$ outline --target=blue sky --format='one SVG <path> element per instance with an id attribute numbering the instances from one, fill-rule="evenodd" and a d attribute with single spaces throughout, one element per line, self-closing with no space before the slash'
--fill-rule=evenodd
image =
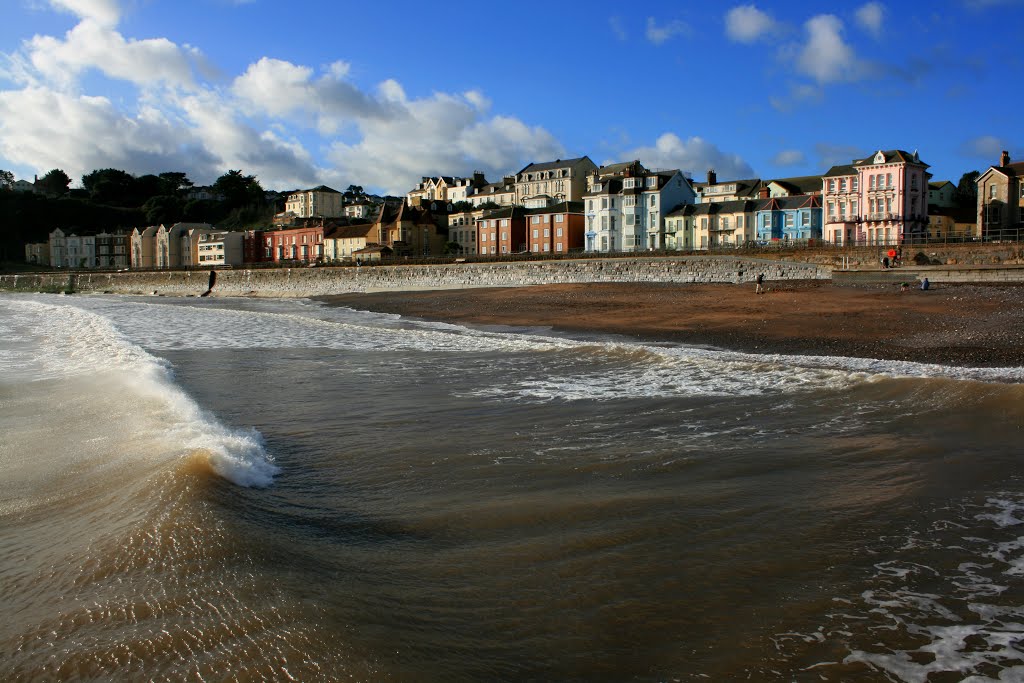
<path id="1" fill-rule="evenodd" d="M 60 167 L 78 183 L 84 173 L 111 166 L 139 174 L 184 170 L 195 183 L 208 183 L 230 168 L 256 175 L 267 189 L 358 184 L 371 191 L 401 194 L 426 174 L 465 175 L 481 169 L 493 180 L 528 163 L 587 155 L 598 164 L 638 158 L 651 168 L 681 168 L 700 180 L 712 166 L 721 178 L 813 175 L 881 148 L 917 149 L 937 179 L 958 180 L 962 173 L 996 164 L 1001 149 L 1022 160 L 1024 0 L 938 0 L 934 2 L 759 3 L 607 2 L 375 3 L 247 0 L 6 0 L 0 30 L 0 167 L 24 179 Z"/>

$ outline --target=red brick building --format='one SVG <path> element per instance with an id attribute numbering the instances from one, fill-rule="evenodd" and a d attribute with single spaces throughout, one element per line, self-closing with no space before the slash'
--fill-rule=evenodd
<path id="1" fill-rule="evenodd" d="M 477 234 L 477 253 L 491 255 L 515 253 L 527 250 L 527 219 L 526 210 L 518 206 L 494 210 L 486 213 L 476 222 Z"/>
<path id="2" fill-rule="evenodd" d="M 324 252 L 323 240 L 325 227 L 317 226 L 300 227 L 275 230 L 252 230 L 245 233 L 244 242 L 245 262 L 250 263 L 298 261 L 303 262 L 312 262 L 322 259 Z"/>
<path id="3" fill-rule="evenodd" d="M 571 250 L 583 250 L 585 246 L 585 224 L 584 203 L 580 201 L 558 203 L 552 206 L 530 210 L 527 219 L 527 237 L 528 249 L 532 254 L 567 253 Z"/>

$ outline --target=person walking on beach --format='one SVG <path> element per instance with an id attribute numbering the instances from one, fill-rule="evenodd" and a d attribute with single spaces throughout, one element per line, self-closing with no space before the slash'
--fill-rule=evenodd
<path id="1" fill-rule="evenodd" d="M 759 273 L 756 277 L 755 281 L 756 285 L 755 294 L 764 294 L 763 286 L 764 278 L 764 273 Z"/>

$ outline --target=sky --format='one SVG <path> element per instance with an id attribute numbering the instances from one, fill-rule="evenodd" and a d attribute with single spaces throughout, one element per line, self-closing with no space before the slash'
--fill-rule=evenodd
<path id="1" fill-rule="evenodd" d="M 79 185 L 83 174 L 114 167 L 137 175 L 183 170 L 195 184 L 209 184 L 228 170 L 242 170 L 270 190 L 358 185 L 373 193 L 405 194 L 424 176 L 485 174 L 492 181 L 532 163 L 587 156 L 598 165 L 638 159 L 649 168 L 679 168 L 701 181 L 712 167 L 720 180 L 816 175 L 882 149 L 917 150 L 936 180 L 958 181 L 963 173 L 997 164 L 1001 150 L 1024 160 L 1024 55 L 1024 0 L 702 3 L 681 0 L 634 4 L 601 0 L 588 2 L 383 2 L 235 0 L 0 0 L 0 167 L 25 180 L 60 167 Z"/>

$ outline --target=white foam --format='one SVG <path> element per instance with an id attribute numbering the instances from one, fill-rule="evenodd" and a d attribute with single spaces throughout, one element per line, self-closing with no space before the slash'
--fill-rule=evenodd
<path id="1" fill-rule="evenodd" d="M 54 297 L 49 300 L 23 297 L 15 299 L 0 298 L 0 305 L 9 316 L 5 327 L 21 330 L 20 342 L 3 355 L 8 382 L 17 371 L 17 381 L 30 382 L 87 380 L 95 401 L 110 401 L 110 417 L 123 429 L 131 430 L 135 439 L 160 440 L 167 445 L 167 452 L 183 455 L 198 450 L 209 451 L 211 467 L 221 476 L 241 486 L 268 486 L 278 472 L 257 431 L 228 428 L 199 406 L 174 383 L 170 365 L 131 342 L 104 317 Z"/>

